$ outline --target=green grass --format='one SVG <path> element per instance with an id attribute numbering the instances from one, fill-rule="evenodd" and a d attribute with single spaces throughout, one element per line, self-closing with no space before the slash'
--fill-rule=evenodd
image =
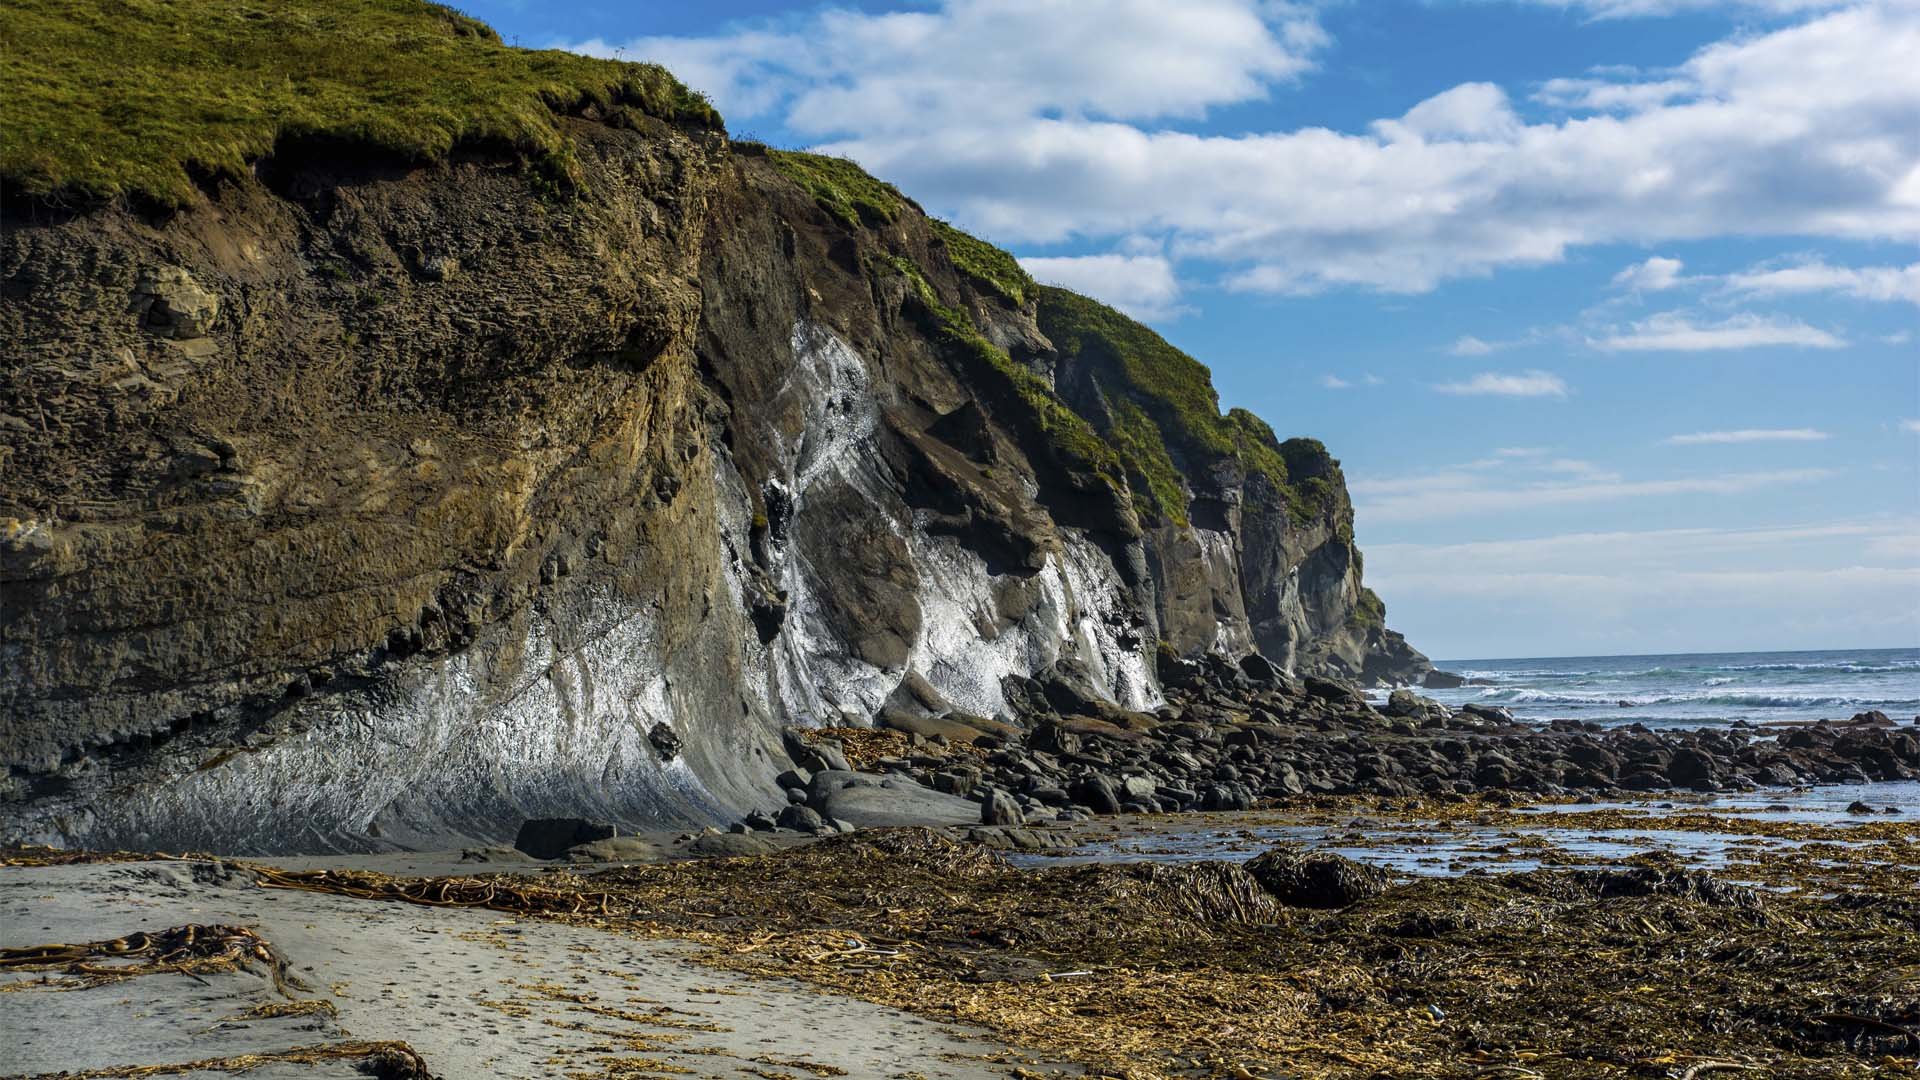
<path id="1" fill-rule="evenodd" d="M 240 175 L 287 137 L 332 140 L 412 160 L 435 161 L 462 145 L 499 146 L 522 154 L 552 178 L 573 176 L 570 149 L 557 117 L 593 105 L 616 121 L 622 109 L 670 122 L 719 127 L 718 113 L 660 67 L 507 47 L 486 25 L 444 7 L 415 0 L 8 0 L 0 27 L 0 177 L 14 193 L 94 199 L 131 197 L 176 207 L 196 199 L 195 175 Z"/>
<path id="2" fill-rule="evenodd" d="M 1114 407 L 1116 430 L 1106 433 L 1142 479 L 1157 511 L 1179 524 L 1187 521 L 1176 459 L 1200 468 L 1222 457 L 1235 458 L 1252 481 L 1249 493 L 1256 501 L 1269 494 L 1301 525 L 1338 508 L 1339 467 L 1316 440 L 1279 441 L 1266 423 L 1242 408 L 1222 414 L 1208 368 L 1143 325 L 1112 308 L 1063 288 L 1035 286 L 1040 327 L 1065 357 L 1089 361 L 1107 397 L 1132 408 Z M 1150 433 L 1157 433 L 1158 447 L 1149 447 Z"/>
<path id="3" fill-rule="evenodd" d="M 799 151 L 768 149 L 766 155 L 775 167 L 809 193 L 823 209 L 851 228 L 886 226 L 898 221 L 904 206 L 914 205 L 892 185 L 876 179 L 850 160 Z"/>
<path id="4" fill-rule="evenodd" d="M 875 178 L 851 160 L 806 152 L 765 148 L 765 156 L 782 173 L 810 194 L 820 207 L 849 228 L 877 228 L 896 223 L 908 207 L 918 210 L 918 206 L 892 185 Z M 937 245 L 943 248 L 957 271 L 1018 307 L 1024 306 L 1034 284 L 1012 255 L 943 221 L 927 219 Z"/>
<path id="5" fill-rule="evenodd" d="M 1016 308 L 1024 307 L 1036 284 L 1010 253 L 962 231 L 939 219 L 929 219 L 934 234 L 944 247 L 950 260 L 957 270 L 1006 299 Z"/>
<path id="6" fill-rule="evenodd" d="M 941 344 L 960 360 L 965 372 L 991 394 L 990 398 L 1020 410 L 1024 422 L 1041 433 L 1068 463 L 1094 474 L 1115 488 L 1124 488 L 1125 467 L 1116 452 L 1085 419 L 1066 405 L 1043 378 L 1018 363 L 982 336 L 963 313 L 942 303 L 921 271 L 910 260 L 896 256 L 887 258 L 886 263 L 910 280 L 921 303 L 933 321 Z"/>
<path id="7" fill-rule="evenodd" d="M 1155 510 L 1176 524 L 1185 525 L 1189 523 L 1182 477 L 1168 454 L 1163 437 L 1158 428 L 1141 408 L 1129 401 L 1112 402 L 1113 424 L 1105 436 L 1126 465 L 1136 490 L 1145 492 Z"/>
<path id="8" fill-rule="evenodd" d="M 1385 629 L 1385 604 L 1371 588 L 1361 587 L 1356 605 L 1348 618 L 1358 628 L 1377 631 Z"/>

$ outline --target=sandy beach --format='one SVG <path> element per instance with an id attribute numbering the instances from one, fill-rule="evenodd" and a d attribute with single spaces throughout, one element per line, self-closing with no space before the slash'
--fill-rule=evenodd
<path id="1" fill-rule="evenodd" d="M 974 1032 L 787 981 L 746 978 L 693 963 L 684 946 L 477 910 L 370 902 L 307 892 L 265 889 L 216 861 L 155 861 L 0 869 L 0 948 L 103 940 L 190 924 L 244 926 L 257 931 L 288 964 L 287 994 L 277 989 L 264 963 L 217 975 L 161 973 L 60 990 L 65 975 L 11 973 L 0 988 L 0 1075 L 33 1076 L 119 1067 L 165 1065 L 367 1041 L 401 1040 L 413 1048 L 437 1077 L 680 1076 L 731 1078 L 802 1076 L 989 1078 L 1039 1061 Z M 247 1075 L 270 1078 L 362 1075 L 355 1060 L 264 1064 Z M 262 1015 L 296 1002 L 320 1002 L 290 1015 Z"/>

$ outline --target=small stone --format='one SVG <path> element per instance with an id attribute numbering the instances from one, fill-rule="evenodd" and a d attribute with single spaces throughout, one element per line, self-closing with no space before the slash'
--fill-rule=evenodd
<path id="1" fill-rule="evenodd" d="M 807 833 L 816 833 L 826 829 L 825 819 L 816 811 L 807 805 L 789 805 L 781 810 L 776 820 L 777 826 Z"/>
<path id="2" fill-rule="evenodd" d="M 648 739 L 663 762 L 672 760 L 678 756 L 682 747 L 682 741 L 673 730 L 670 725 L 663 721 L 655 724 L 649 731 Z"/>

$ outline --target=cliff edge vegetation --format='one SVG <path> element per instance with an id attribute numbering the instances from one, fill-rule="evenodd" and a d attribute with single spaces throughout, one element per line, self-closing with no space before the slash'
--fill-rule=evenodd
<path id="1" fill-rule="evenodd" d="M 239 175 L 289 139 L 331 144 L 336 151 L 387 154 L 411 161 L 439 161 L 461 147 L 500 147 L 523 156 L 555 180 L 572 178 L 572 145 L 560 130 L 560 117 L 588 113 L 613 123 L 627 114 L 718 128 L 722 121 L 711 106 L 657 65 L 596 59 L 562 51 L 510 48 L 485 24 L 441 5 L 408 0 L 194 0 L 11 0 L 0 33 L 0 173 L 19 194 L 94 200 L 118 196 L 176 207 L 196 199 L 207 177 Z"/>

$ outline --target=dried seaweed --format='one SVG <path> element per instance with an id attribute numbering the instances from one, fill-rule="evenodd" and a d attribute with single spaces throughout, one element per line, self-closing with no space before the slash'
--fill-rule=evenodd
<path id="1" fill-rule="evenodd" d="M 82 989 L 144 975 L 170 973 L 196 975 L 239 970 L 256 961 L 264 965 L 283 994 L 288 985 L 302 985 L 287 972 L 288 965 L 267 940 L 248 927 L 190 924 L 154 932 L 139 932 L 111 940 L 77 944 L 56 944 L 0 949 L 0 972 L 59 972 L 71 978 L 56 980 L 17 981 L 0 984 L 0 992 L 39 989 Z"/>
<path id="2" fill-rule="evenodd" d="M 66 1071 L 32 1077 L 31 1080 L 100 1080 L 177 1075 L 198 1072 L 242 1073 L 271 1064 L 316 1064 L 329 1061 L 350 1060 L 359 1061 L 361 1070 L 381 1080 L 435 1080 L 418 1053 L 404 1041 L 355 1041 L 170 1064 L 113 1066 L 74 1072 Z M 3 1080 L 28 1080 L 10 1077 Z"/>

